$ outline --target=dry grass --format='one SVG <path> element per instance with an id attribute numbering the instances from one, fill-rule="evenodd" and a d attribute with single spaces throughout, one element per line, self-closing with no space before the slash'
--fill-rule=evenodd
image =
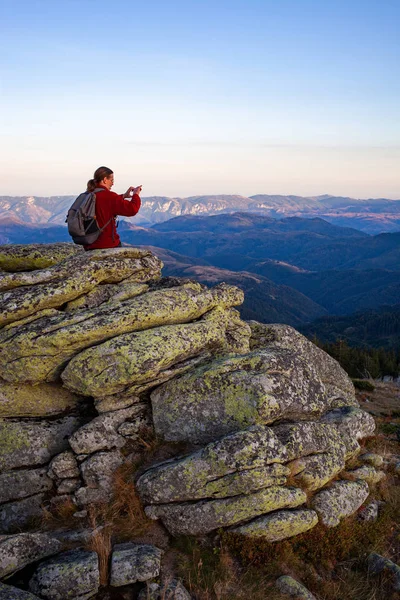
<path id="1" fill-rule="evenodd" d="M 51 530 L 63 528 L 68 529 L 75 529 L 79 524 L 77 519 L 73 517 L 74 513 L 78 510 L 76 505 L 72 502 L 71 498 L 57 504 L 50 510 L 43 507 L 43 512 L 41 522 L 39 527 L 40 529 Z"/>

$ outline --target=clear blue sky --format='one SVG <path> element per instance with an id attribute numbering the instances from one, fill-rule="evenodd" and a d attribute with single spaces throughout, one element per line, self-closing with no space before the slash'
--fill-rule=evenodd
<path id="1" fill-rule="evenodd" d="M 130 185 L 143 184 L 143 194 L 179 196 L 220 193 L 250 195 L 260 193 L 313 195 L 327 193 L 364 197 L 381 196 L 400 198 L 400 0 L 329 0 L 165 1 L 41 0 L 2 0 L 0 32 L 1 103 L 0 108 L 2 178 L 0 194 L 56 195 L 80 192 L 96 167 L 104 164 L 115 170 L 116 192 Z"/>

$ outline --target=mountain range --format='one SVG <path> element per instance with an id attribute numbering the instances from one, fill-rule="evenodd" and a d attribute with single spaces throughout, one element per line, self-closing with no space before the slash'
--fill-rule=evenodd
<path id="1" fill-rule="evenodd" d="M 384 305 L 388 307 L 398 304 L 400 297 L 400 232 L 371 235 L 353 228 L 336 226 L 322 219 L 293 217 L 277 219 L 262 215 L 244 212 L 209 216 L 184 215 L 147 227 L 136 226 L 134 221 L 120 221 L 119 232 L 124 244 L 150 247 L 165 263 L 164 274 L 175 277 L 189 277 L 210 285 L 223 281 L 239 286 L 245 291 L 246 299 L 241 311 L 243 318 L 269 322 L 284 322 L 298 327 L 316 320 L 322 330 L 331 330 L 331 315 L 348 316 L 361 311 L 379 310 Z M 0 243 L 21 243 L 70 241 L 66 227 L 49 223 L 42 224 L 24 223 L 16 217 L 4 216 L 0 221 Z M 349 327 L 347 320 L 344 329 Z"/>
<path id="2" fill-rule="evenodd" d="M 184 198 L 160 196 L 143 197 L 141 210 L 135 219 L 135 224 L 147 226 L 166 221 L 174 217 L 188 215 L 199 215 L 204 216 L 242 212 L 259 214 L 277 219 L 288 217 L 303 217 L 307 218 L 320 217 L 329 222 L 340 226 L 353 227 L 371 234 L 396 231 L 400 231 L 400 200 L 392 200 L 383 198 L 373 199 L 358 199 L 325 195 L 309 197 L 259 194 L 251 197 L 236 195 L 217 195 L 195 196 Z M 0 218 L 4 217 L 17 219 L 25 223 L 64 225 L 65 216 L 75 197 L 74 195 L 45 197 L 33 196 L 0 196 Z"/>

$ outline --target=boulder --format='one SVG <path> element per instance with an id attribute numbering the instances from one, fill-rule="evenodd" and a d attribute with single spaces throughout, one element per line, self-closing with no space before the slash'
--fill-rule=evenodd
<path id="1" fill-rule="evenodd" d="M 64 479 L 60 481 L 57 485 L 57 494 L 61 495 L 70 494 L 74 492 L 79 488 L 81 484 L 81 480 L 78 478 L 67 478 L 69 479 Z"/>
<path id="2" fill-rule="evenodd" d="M 23 568 L 29 564 L 58 553 L 62 550 L 62 543 L 56 539 L 47 534 L 39 533 L 22 533 L 15 535 L 6 537 L 0 541 L 0 577 L 1 579 Z"/>
<path id="3" fill-rule="evenodd" d="M 324 414 L 320 421 L 325 423 L 336 424 L 338 428 L 341 432 L 345 432 L 353 438 L 358 439 L 373 435 L 376 426 L 373 416 L 359 408 L 352 406 L 343 406 L 343 407 L 332 410 Z"/>
<path id="4" fill-rule="evenodd" d="M 162 551 L 154 546 L 141 544 L 125 543 L 114 546 L 111 561 L 111 568 L 110 585 L 114 587 L 118 587 L 131 584 L 137 582 L 147 581 L 159 576 L 160 570 Z"/>
<path id="5" fill-rule="evenodd" d="M 125 443 L 125 439 L 117 433 L 117 428 L 129 419 L 143 415 L 147 410 L 147 403 L 138 403 L 128 408 L 105 413 L 95 418 L 90 422 L 79 429 L 69 438 L 70 445 L 76 454 L 90 454 L 102 450 L 106 450 L 114 448 L 121 448 Z"/>
<path id="6" fill-rule="evenodd" d="M 282 576 L 276 580 L 276 586 L 281 593 L 282 594 L 296 599 L 297 600 L 316 600 L 316 598 L 307 588 L 290 576 L 284 575 L 286 576 Z"/>
<path id="7" fill-rule="evenodd" d="M 73 550 L 58 555 L 57 557 L 42 562 L 37 568 L 29 583 L 29 588 L 31 592 L 46 600 L 63 600 L 79 598 L 79 600 L 85 600 L 93 597 L 97 594 L 100 584 L 99 578 L 98 557 L 96 553 L 79 550 Z"/>
<path id="8" fill-rule="evenodd" d="M 137 383 L 143 383 L 155 379 L 159 373 L 175 364 L 202 353 L 209 348 L 223 348 L 227 341 L 225 335 L 230 312 L 221 308 L 217 308 L 195 323 L 162 326 L 140 332 L 124 334 L 101 344 L 83 351 L 71 360 L 63 372 L 62 377 L 65 386 L 84 395 L 97 396 L 121 392 L 128 386 Z"/>
<path id="9" fill-rule="evenodd" d="M 301 510 L 295 510 L 277 511 L 269 515 L 264 516 L 231 530 L 233 533 L 237 533 L 252 538 L 262 538 L 269 542 L 275 542 L 295 536 L 312 528 L 318 523 L 318 517 L 316 512 L 312 510 L 305 509 Z"/>
<path id="10" fill-rule="evenodd" d="M 352 470 L 347 470 L 343 475 L 345 478 L 353 481 L 362 480 L 366 481 L 368 484 L 372 485 L 377 483 L 387 476 L 383 471 L 377 471 L 373 466 L 367 465 L 362 466 Z"/>
<path id="11" fill-rule="evenodd" d="M 289 349 L 295 348 L 298 355 L 311 364 L 318 371 L 318 375 L 324 385 L 328 405 L 332 408 L 340 406 L 358 405 L 355 395 L 354 386 L 350 378 L 337 361 L 302 335 L 292 327 L 284 324 L 264 324 L 254 321 L 250 321 L 252 334 L 250 344 L 252 349 L 267 347 L 279 347 Z"/>
<path id="12" fill-rule="evenodd" d="M 13 244 L 0 246 L 0 269 L 7 272 L 31 271 L 32 270 L 44 269 L 60 262 L 83 251 L 82 248 L 72 243 L 55 243 L 51 244 Z"/>
<path id="13" fill-rule="evenodd" d="M 107 452 L 99 452 L 92 455 L 81 463 L 81 474 L 86 484 L 90 487 L 100 487 L 104 488 L 111 487 L 113 475 L 118 467 L 123 463 L 124 459 L 121 453 L 117 450 L 113 451 Z M 113 491 L 110 488 L 110 493 Z"/>
<path id="14" fill-rule="evenodd" d="M 25 384 L 16 384 L 0 381 L 0 418 L 9 417 L 50 417 L 71 411 L 79 406 L 80 398 L 65 388 L 60 387 L 59 385 L 48 383 L 32 386 Z"/>
<path id="15" fill-rule="evenodd" d="M 345 517 L 355 513 L 369 495 L 369 491 L 368 484 L 363 481 L 334 481 L 329 488 L 317 492 L 312 499 L 311 503 L 312 507 L 317 513 L 321 522 L 328 527 L 334 527 L 339 524 L 340 520 Z"/>
<path id="16" fill-rule="evenodd" d="M 371 465 L 376 468 L 378 468 L 382 467 L 384 462 L 383 457 L 378 454 L 369 452 L 368 452 L 359 456 L 359 460 L 362 462 L 366 464 Z"/>
<path id="17" fill-rule="evenodd" d="M 274 484 L 273 479 L 277 485 L 290 473 L 289 469 L 281 464 L 287 460 L 286 450 L 270 427 L 254 426 L 246 430 L 225 437 L 209 444 L 203 449 L 180 460 L 170 461 L 147 471 L 137 480 L 137 488 L 143 502 L 153 504 L 191 500 L 212 497 L 220 497 L 242 494 L 246 485 L 252 486 L 256 483 L 256 488 Z"/>
<path id="18" fill-rule="evenodd" d="M 0 438 L 2 442 L 0 449 L 0 472 L 20 467 L 42 465 L 49 462 L 53 456 L 68 448 L 68 438 L 80 425 L 80 420 L 75 417 L 66 417 L 52 421 L 16 421 L 0 420 Z"/>
<path id="19" fill-rule="evenodd" d="M 298 488 L 273 486 L 251 494 L 207 501 L 204 500 L 196 503 L 176 503 L 147 506 L 145 510 L 147 517 L 154 519 L 160 519 L 172 535 L 203 535 L 221 527 L 226 527 L 250 520 L 257 516 L 283 508 L 289 508 L 299 506 L 306 501 L 306 494 Z"/>
<path id="20" fill-rule="evenodd" d="M 53 485 L 52 481 L 47 475 L 47 468 L 37 468 L 39 469 L 20 470 L 0 473 L 0 503 L 8 502 L 12 500 L 23 498 L 52 489 Z"/>
<path id="21" fill-rule="evenodd" d="M 0 290 L 4 290 L 0 296 L 0 326 L 17 321 L 43 309 L 59 307 L 83 294 L 87 293 L 101 283 L 115 283 L 141 272 L 138 280 L 143 281 L 143 272 L 147 272 L 147 278 L 151 279 L 159 275 L 161 265 L 160 261 L 149 252 L 142 251 L 142 256 L 138 257 L 138 249 L 132 248 L 105 249 L 89 253 L 80 253 L 44 270 L 27 273 L 14 273 L 0 276 Z"/>
<path id="22" fill-rule="evenodd" d="M 44 494 L 37 494 L 20 500 L 6 503 L 0 505 L 0 533 L 6 533 L 20 531 L 31 523 L 32 519 L 42 517 L 43 513 Z"/>
<path id="23" fill-rule="evenodd" d="M 266 348 L 243 355 L 219 358 L 210 363 L 192 370 L 178 379 L 174 379 L 162 385 L 152 392 L 151 397 L 154 424 L 157 434 L 169 441 L 188 441 L 204 443 L 233 431 L 241 430 L 254 423 L 270 423 L 279 418 L 307 420 L 317 417 L 330 407 L 324 386 L 317 374 L 317 365 L 312 365 L 296 354 L 296 351 L 283 348 Z"/>
<path id="24" fill-rule="evenodd" d="M 78 463 L 73 452 L 69 450 L 61 453 L 54 457 L 49 465 L 48 474 L 52 479 L 66 479 L 79 477 L 80 473 Z"/>
<path id="25" fill-rule="evenodd" d="M 301 458 L 296 461 L 296 474 L 294 479 L 299 486 L 308 490 L 314 491 L 322 487 L 343 470 L 345 466 L 344 454 L 341 450 L 312 455 Z"/>
<path id="26" fill-rule="evenodd" d="M 40 600 L 37 596 L 29 592 L 0 582 L 0 600 Z"/>
<path id="27" fill-rule="evenodd" d="M 101 342 L 128 332 L 142 331 L 150 328 L 193 321 L 217 306 L 227 307 L 239 304 L 243 301 L 243 292 L 237 288 L 221 284 L 210 290 L 196 283 L 189 283 L 175 288 L 155 290 L 116 305 L 106 303 L 94 310 L 89 309 L 39 318 L 30 323 L 6 329 L 0 332 L 0 349 L 4 358 L 0 367 L 0 376 L 8 381 L 27 382 L 56 381 L 67 361 L 82 350 Z M 100 396 L 108 395 L 104 391 Z"/>

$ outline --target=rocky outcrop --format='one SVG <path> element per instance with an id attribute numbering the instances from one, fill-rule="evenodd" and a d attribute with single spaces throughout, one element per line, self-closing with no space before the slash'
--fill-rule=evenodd
<path id="1" fill-rule="evenodd" d="M 129 451 L 137 459 L 140 455 L 143 432 L 150 432 L 158 444 L 179 442 L 180 454 L 164 462 L 148 465 L 132 478 L 149 518 L 161 521 L 171 535 L 205 535 L 222 527 L 235 535 L 277 541 L 305 532 L 321 523 L 330 528 L 358 510 L 381 475 L 379 457 L 364 455 L 359 464 L 354 462 L 360 451 L 359 440 L 374 433 L 374 419 L 358 407 L 352 383 L 338 363 L 289 326 L 243 322 L 235 309 L 243 300 L 243 291 L 223 283 L 211 289 L 192 281 L 161 277 L 161 262 L 147 250 L 122 248 L 85 253 L 62 245 L 59 256 L 56 249 L 28 248 L 9 253 L 7 272 L 1 274 L 0 387 L 0 527 L 6 532 L 28 527 L 29 520 L 56 502 L 74 502 L 79 517 L 93 503 L 107 503 L 112 495 L 116 471 L 129 460 Z M 62 598 L 72 577 L 75 597 L 92 598 L 100 585 L 97 554 L 76 550 L 47 559 L 45 543 L 30 583 L 30 591 L 42 598 Z M 148 545 L 115 545 L 111 560 L 111 585 L 117 587 L 150 580 L 160 572 L 161 551 Z M 169 590 L 170 597 L 188 597 L 178 583 Z M 158 599 L 167 589 L 163 583 L 151 591 Z M 13 563 L 11 549 L 6 564 Z"/>

